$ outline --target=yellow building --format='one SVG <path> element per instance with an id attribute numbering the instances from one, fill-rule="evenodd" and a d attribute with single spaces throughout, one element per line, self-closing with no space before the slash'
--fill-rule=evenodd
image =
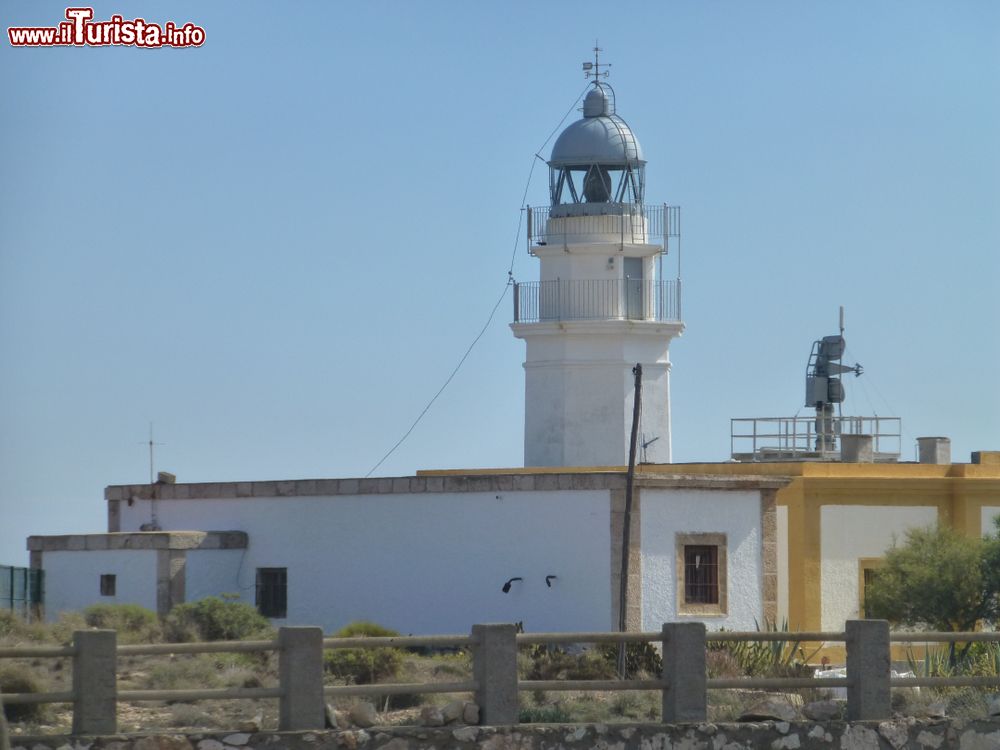
<path id="1" fill-rule="evenodd" d="M 845 620 L 863 616 L 865 571 L 877 566 L 885 551 L 908 528 L 936 523 L 949 525 L 973 537 L 993 531 L 993 518 L 1000 516 L 1000 451 L 973 453 L 973 464 L 803 462 L 715 463 L 641 467 L 643 472 L 679 472 L 696 475 L 748 475 L 791 478 L 789 483 L 777 491 L 778 623 L 787 620 L 792 630 L 841 631 Z"/>

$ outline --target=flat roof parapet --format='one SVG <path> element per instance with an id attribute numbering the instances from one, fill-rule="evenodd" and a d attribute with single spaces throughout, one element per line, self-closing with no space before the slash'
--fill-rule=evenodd
<path id="1" fill-rule="evenodd" d="M 154 532 L 125 532 L 44 536 L 29 536 L 27 542 L 27 550 L 49 552 L 49 551 L 138 550 L 247 549 L 248 535 L 242 531 L 158 531 Z"/>
<path id="2" fill-rule="evenodd" d="M 367 478 L 321 479 L 211 483 L 114 485 L 105 488 L 105 500 L 112 501 L 166 499 L 271 498 L 313 496 L 415 494 L 426 493 L 454 493 L 576 490 L 609 490 L 624 489 L 626 481 L 626 470 L 605 468 L 600 470 L 532 469 L 419 472 L 414 476 Z M 705 471 L 696 474 L 650 471 L 650 466 L 641 466 L 636 473 L 636 487 L 668 487 L 699 489 L 723 489 L 738 486 L 742 489 L 772 489 L 788 483 L 775 476 L 764 477 L 750 473 L 739 476 L 718 476 Z"/>

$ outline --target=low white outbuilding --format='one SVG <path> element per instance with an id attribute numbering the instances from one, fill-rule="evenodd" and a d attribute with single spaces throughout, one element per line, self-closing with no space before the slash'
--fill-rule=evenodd
<path id="1" fill-rule="evenodd" d="M 255 605 L 277 623 L 322 625 L 328 632 L 360 618 L 410 633 L 466 632 L 475 622 L 515 621 L 532 631 L 608 630 L 617 627 L 626 477 L 622 471 L 518 469 L 500 473 L 445 473 L 393 478 L 114 486 L 107 488 L 108 534 L 30 537 L 31 566 L 46 570 L 46 617 L 100 602 L 134 602 L 165 614 L 175 604 L 211 595 L 231 595 Z M 630 527 L 630 554 L 627 614 L 630 628 L 657 629 L 661 623 L 690 617 L 731 629 L 747 629 L 776 615 L 775 493 L 785 480 L 769 478 L 640 475 L 636 479 Z"/>

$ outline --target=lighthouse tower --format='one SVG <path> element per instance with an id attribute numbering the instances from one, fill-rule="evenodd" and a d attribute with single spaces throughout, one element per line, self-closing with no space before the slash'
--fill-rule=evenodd
<path id="1" fill-rule="evenodd" d="M 616 111 L 614 93 L 597 65 L 594 83 L 584 100 L 583 117 L 567 127 L 556 140 L 549 159 L 550 207 L 527 209 L 529 251 L 540 260 L 540 281 L 515 284 L 513 334 L 526 341 L 525 378 L 525 466 L 621 466 L 627 462 L 633 409 L 635 364 L 642 363 L 642 395 L 638 461 L 663 463 L 671 461 L 671 447 L 668 350 L 670 341 L 684 331 L 680 308 L 680 279 L 663 280 L 662 269 L 670 238 L 679 237 L 679 208 L 644 205 L 645 161 L 637 137 Z"/>

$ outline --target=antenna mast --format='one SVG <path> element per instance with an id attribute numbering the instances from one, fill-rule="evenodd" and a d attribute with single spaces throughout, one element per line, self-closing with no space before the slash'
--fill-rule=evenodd
<path id="1" fill-rule="evenodd" d="M 153 429 L 153 422 L 150 420 L 149 427 L 149 439 L 144 444 L 148 446 L 149 460 L 149 484 L 155 484 L 154 461 L 154 446 L 164 445 L 161 443 L 154 442 Z"/>
<path id="2" fill-rule="evenodd" d="M 598 40 L 595 40 L 595 47 L 593 48 L 594 56 L 594 62 L 584 62 L 582 67 L 586 79 L 593 78 L 596 84 L 601 77 L 607 78 L 609 75 L 609 70 L 601 71 L 602 64 L 599 61 L 599 53 L 604 50 L 598 46 Z M 608 62 L 602 65 L 606 68 L 612 67 Z"/>

